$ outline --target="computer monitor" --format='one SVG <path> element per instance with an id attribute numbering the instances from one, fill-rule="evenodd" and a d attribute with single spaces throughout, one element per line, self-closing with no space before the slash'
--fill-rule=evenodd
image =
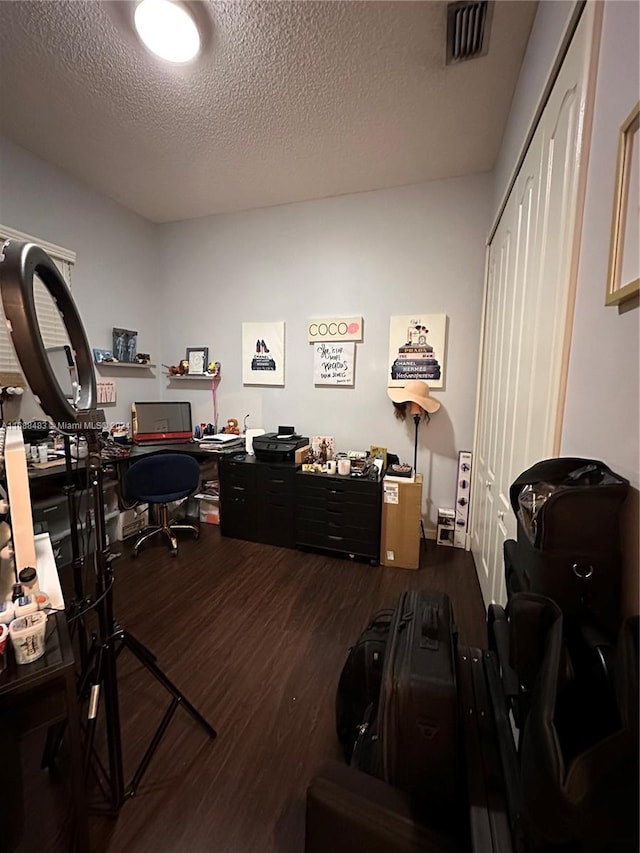
<path id="1" fill-rule="evenodd" d="M 191 441 L 193 436 L 191 414 L 191 406 L 189 402 L 165 401 L 167 402 L 133 402 L 132 407 L 132 437 L 135 444 L 147 444 Z"/>

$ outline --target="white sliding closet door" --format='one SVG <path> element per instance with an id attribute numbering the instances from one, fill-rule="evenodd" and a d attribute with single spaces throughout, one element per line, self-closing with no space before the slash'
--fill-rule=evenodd
<path id="1" fill-rule="evenodd" d="M 509 485 L 522 471 L 539 460 L 557 455 L 573 304 L 573 289 L 582 203 L 579 174 L 584 165 L 585 117 L 590 106 L 590 73 L 600 19 L 596 3 L 587 4 L 489 247 L 474 467 L 471 531 L 471 544 L 485 603 L 505 601 L 503 541 L 516 535 L 516 522 L 509 501 Z"/>

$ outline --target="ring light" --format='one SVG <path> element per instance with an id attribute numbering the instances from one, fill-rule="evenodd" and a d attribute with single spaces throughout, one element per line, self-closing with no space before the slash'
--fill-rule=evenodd
<path id="1" fill-rule="evenodd" d="M 27 383 L 45 413 L 51 418 L 60 432 L 73 432 L 91 425 L 88 416 L 95 406 L 96 396 L 96 384 L 91 352 L 81 319 L 67 285 L 50 256 L 36 244 L 11 240 L 4 242 L 0 256 L 0 294 L 10 336 Z M 53 299 L 69 337 L 76 365 L 79 389 L 76 398 L 77 406 L 72 406 L 60 387 L 50 362 L 41 334 L 35 305 L 34 277 L 36 273 Z"/>

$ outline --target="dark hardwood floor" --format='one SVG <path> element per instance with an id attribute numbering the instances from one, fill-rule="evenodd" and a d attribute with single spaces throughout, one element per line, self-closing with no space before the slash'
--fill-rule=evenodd
<path id="1" fill-rule="evenodd" d="M 115 610 L 119 623 L 155 653 L 163 670 L 218 730 L 218 738 L 212 741 L 184 710 L 179 708 L 134 798 L 125 803 L 117 819 L 90 818 L 91 844 L 93 853 L 302 853 L 304 846 L 304 806 L 307 784 L 326 760 L 340 757 L 334 730 L 334 695 L 346 652 L 375 610 L 395 603 L 402 590 L 428 588 L 451 595 L 461 643 L 486 647 L 484 609 L 471 554 L 426 542 L 419 571 L 375 567 L 338 558 L 222 538 L 216 526 L 202 525 L 201 541 L 181 538 L 178 557 L 173 560 L 164 544 L 148 545 L 137 560 L 130 560 L 126 543 L 115 565 Z M 126 650 L 117 661 L 126 777 L 133 773 L 166 706 L 170 696 Z M 52 807 L 46 840 L 20 850 L 68 850 L 52 824 L 63 819 Z M 34 766 L 28 773 L 44 775 Z"/>

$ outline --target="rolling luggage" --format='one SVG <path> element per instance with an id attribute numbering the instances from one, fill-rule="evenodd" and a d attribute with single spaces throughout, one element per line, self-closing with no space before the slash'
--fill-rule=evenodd
<path id="1" fill-rule="evenodd" d="M 379 699 L 376 707 L 369 708 L 369 719 L 364 721 L 353 755 L 352 764 L 415 796 L 420 801 L 429 803 L 430 810 L 445 822 L 455 812 L 460 756 L 457 703 L 455 645 L 456 639 L 451 602 L 446 594 L 434 592 L 405 592 L 401 596 L 391 622 L 384 661 Z"/>
<path id="2" fill-rule="evenodd" d="M 383 663 L 390 626 L 394 611 L 390 608 L 377 612 L 356 642 L 349 650 L 339 681 L 336 697 L 336 730 L 346 761 L 350 762 L 358 734 L 358 730 L 372 714 L 379 697 Z"/>

